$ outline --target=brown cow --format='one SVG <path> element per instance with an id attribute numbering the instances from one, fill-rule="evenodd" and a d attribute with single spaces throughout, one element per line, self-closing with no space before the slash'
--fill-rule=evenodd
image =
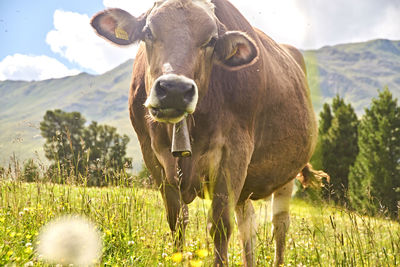
<path id="1" fill-rule="evenodd" d="M 317 135 L 315 117 L 304 72 L 304 61 L 297 50 L 289 46 L 280 46 L 259 30 L 252 27 L 236 8 L 226 0 L 165 0 L 156 2 L 149 11 L 137 18 L 120 9 L 108 9 L 94 16 L 91 23 L 99 35 L 119 45 L 127 45 L 142 41 L 134 64 L 129 103 L 130 117 L 140 143 L 145 163 L 161 191 L 167 212 L 167 217 L 177 248 L 182 249 L 185 227 L 188 220 L 187 204 L 191 203 L 196 196 L 212 196 L 212 203 L 208 225 L 215 244 L 215 266 L 227 266 L 227 248 L 232 229 L 232 214 L 234 209 L 243 245 L 245 266 L 254 266 L 255 229 L 254 210 L 251 201 L 272 196 L 272 213 L 273 231 L 276 241 L 275 266 L 283 263 L 285 237 L 289 224 L 289 202 L 291 197 L 294 177 L 305 167 L 313 152 Z M 173 124 L 183 120 L 187 121 L 192 148 L 192 157 L 176 158 L 171 153 L 171 142 Z"/>

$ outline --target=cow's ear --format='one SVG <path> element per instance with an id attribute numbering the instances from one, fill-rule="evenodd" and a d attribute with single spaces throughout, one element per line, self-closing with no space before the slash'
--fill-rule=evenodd
<path id="1" fill-rule="evenodd" d="M 215 48 L 215 52 L 216 58 L 218 63 L 229 69 L 235 70 L 243 68 L 253 64 L 257 61 L 259 55 L 259 51 L 254 41 L 243 32 L 235 31 L 229 31 L 222 35 L 217 41 Z"/>
<path id="2" fill-rule="evenodd" d="M 91 26 L 94 28 L 98 35 L 110 41 L 115 44 L 120 45 L 129 45 L 134 43 L 141 39 L 143 34 L 142 31 L 146 21 L 144 17 L 136 18 L 127 12 L 121 9 L 116 8 L 112 8 L 100 12 L 93 16 L 91 20 Z"/>

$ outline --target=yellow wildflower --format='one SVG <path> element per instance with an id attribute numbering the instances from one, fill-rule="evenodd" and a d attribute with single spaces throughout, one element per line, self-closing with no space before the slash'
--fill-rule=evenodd
<path id="1" fill-rule="evenodd" d="M 180 263 L 182 261 L 183 257 L 182 253 L 178 252 L 176 253 L 174 253 L 171 257 L 172 261 L 177 262 L 175 263 Z"/>
<path id="2" fill-rule="evenodd" d="M 30 247 L 26 247 L 24 250 L 25 253 L 27 254 L 31 254 L 33 250 L 32 247 L 28 246 Z"/>
<path id="3" fill-rule="evenodd" d="M 207 257 L 208 255 L 208 250 L 204 249 L 199 249 L 201 250 L 197 250 L 196 253 L 198 257 L 203 258 Z"/>
<path id="4" fill-rule="evenodd" d="M 198 267 L 202 266 L 203 263 L 202 260 L 190 260 L 190 266 L 193 267 Z"/>

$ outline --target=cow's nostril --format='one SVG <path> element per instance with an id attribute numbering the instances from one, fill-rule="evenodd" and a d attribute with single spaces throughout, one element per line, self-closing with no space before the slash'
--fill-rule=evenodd
<path id="1" fill-rule="evenodd" d="M 195 94 L 195 86 L 193 85 L 191 85 L 189 89 L 189 90 L 186 91 L 184 95 L 184 99 L 186 102 L 190 102 L 192 101 Z"/>
<path id="2" fill-rule="evenodd" d="M 168 89 L 167 84 L 164 83 L 166 82 L 160 81 L 159 81 L 156 86 L 156 91 L 157 97 L 161 99 L 166 97 L 167 95 L 167 91 Z"/>

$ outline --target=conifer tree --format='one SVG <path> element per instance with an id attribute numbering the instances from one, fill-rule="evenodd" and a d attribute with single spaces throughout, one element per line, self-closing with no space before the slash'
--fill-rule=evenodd
<path id="1" fill-rule="evenodd" d="M 365 110 L 365 114 L 362 119 L 359 128 L 359 139 L 358 143 L 360 151 L 355 163 L 354 167 L 351 168 L 349 180 L 350 188 L 349 193 L 352 206 L 360 211 L 373 215 L 383 212 L 392 217 L 398 216 L 398 203 L 400 200 L 400 109 L 397 104 L 397 99 L 393 99 L 392 95 L 386 87 L 384 90 L 379 92 L 378 98 L 373 100 L 370 108 Z"/>
<path id="2" fill-rule="evenodd" d="M 330 105 L 327 103 L 325 103 L 321 112 L 320 113 L 319 125 L 318 132 L 318 139 L 316 148 L 311 160 L 312 165 L 316 169 L 323 169 L 322 154 L 323 147 L 325 142 L 325 137 L 328 131 L 331 126 L 332 120 L 332 115 Z"/>
<path id="3" fill-rule="evenodd" d="M 329 190 L 324 191 L 326 197 L 333 199 L 336 203 L 345 204 L 347 201 L 348 181 L 349 169 L 354 163 L 358 153 L 357 136 L 358 118 L 351 104 L 346 104 L 343 98 L 341 98 L 337 95 L 333 100 L 332 104 L 332 108 L 334 115 L 332 119 L 330 127 L 324 138 L 322 157 L 324 170 L 329 174 L 331 178 L 329 186 Z"/>
<path id="4" fill-rule="evenodd" d="M 349 167 L 353 165 L 358 152 L 357 141 L 357 130 L 358 120 L 353 108 L 350 104 L 346 104 L 343 99 L 337 95 L 332 102 L 332 112 L 330 105 L 325 103 L 320 114 L 319 127 L 319 135 L 316 149 L 311 161 L 314 168 L 323 170 L 330 175 L 330 183 L 324 181 L 325 187 L 322 191 L 322 194 L 325 199 L 333 199 L 335 202 L 343 204 L 346 202 L 346 197 L 348 186 L 348 179 Z"/>

